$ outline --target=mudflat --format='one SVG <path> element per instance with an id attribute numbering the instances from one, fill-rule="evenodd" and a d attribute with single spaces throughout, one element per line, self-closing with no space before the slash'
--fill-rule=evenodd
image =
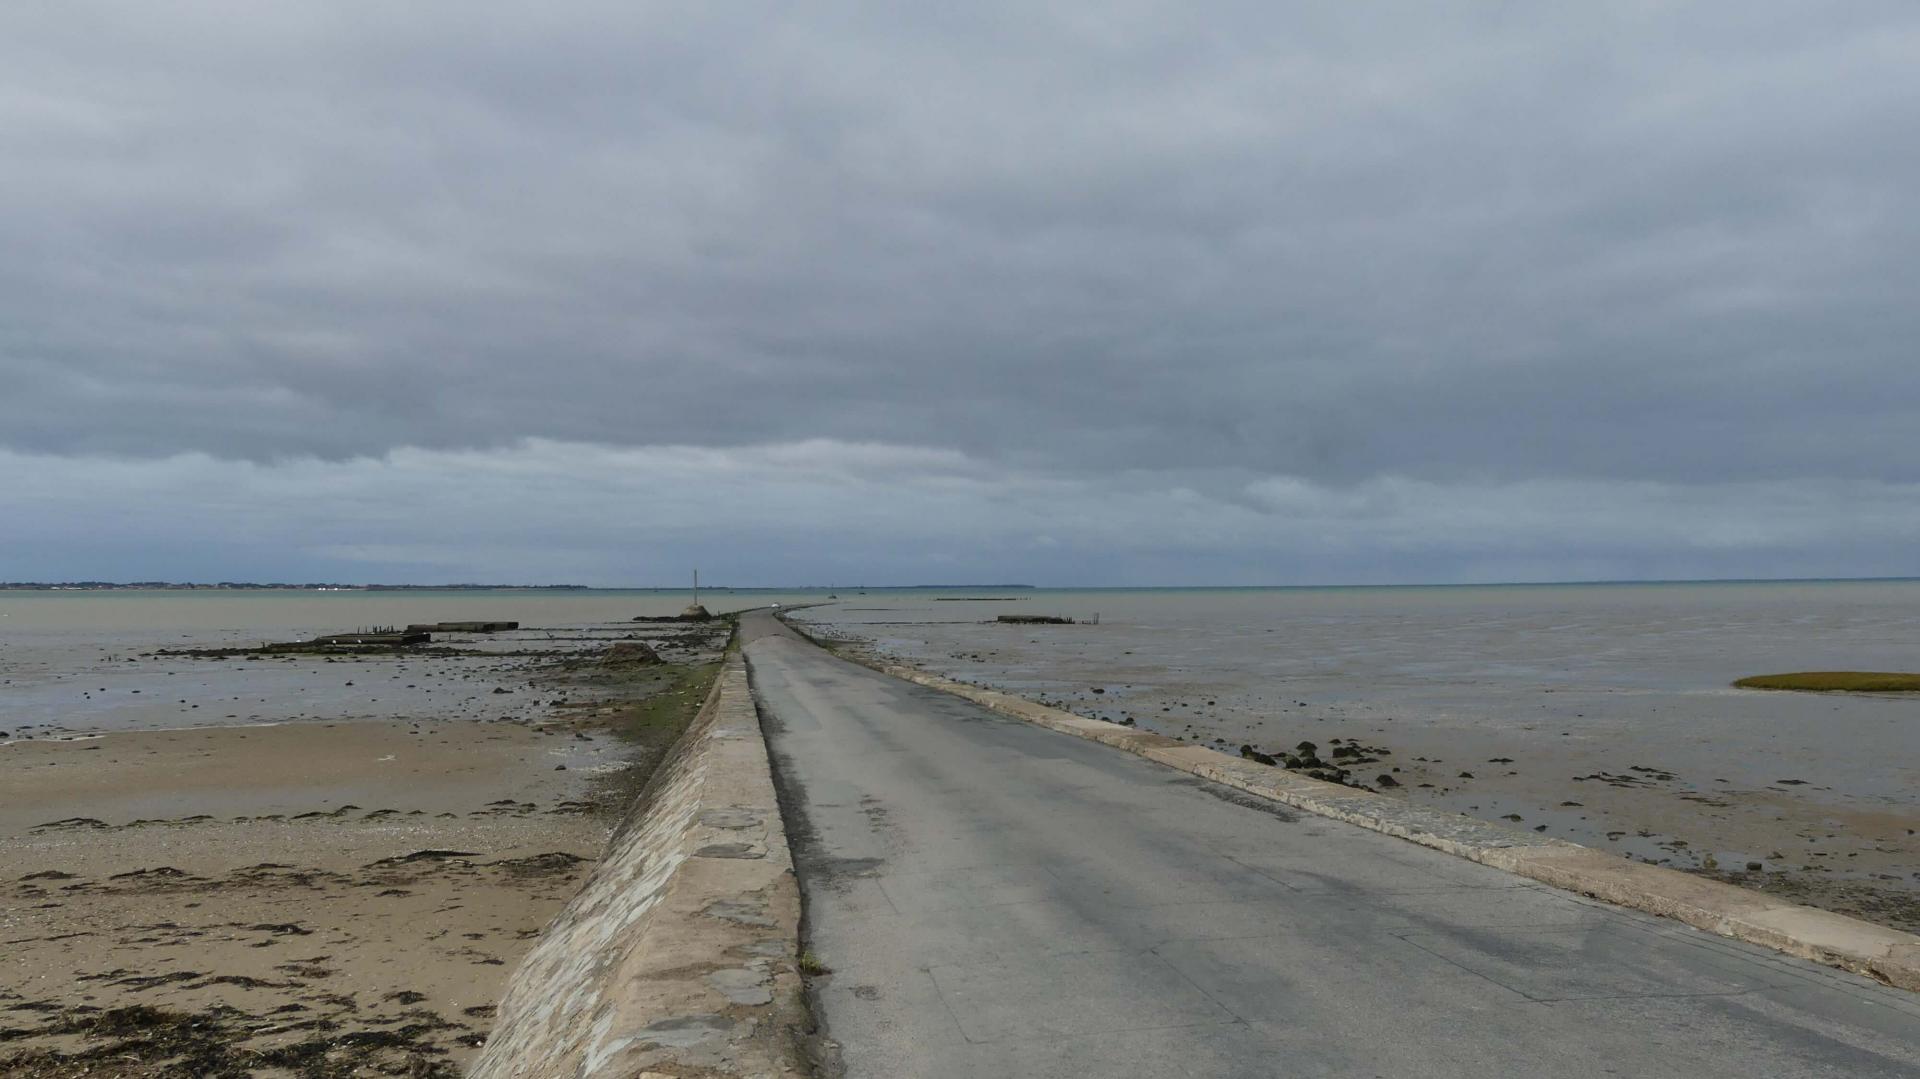
<path id="1" fill-rule="evenodd" d="M 1165 736 L 1355 784 L 1420 805 L 1481 817 L 1913 932 L 1920 923 L 1920 701 L 1913 694 L 1765 692 L 1731 685 L 1744 672 L 1817 666 L 1832 671 L 1895 671 L 1910 663 L 1911 626 L 1920 614 L 1920 584 L 1801 583 L 1777 585 L 1602 586 L 1035 594 L 1018 603 L 1079 618 L 1075 626 L 998 625 L 994 604 L 957 618 L 952 605 L 907 595 L 806 609 L 799 618 L 819 632 L 889 660 Z"/>
<path id="2" fill-rule="evenodd" d="M 697 706 L 714 648 L 684 640 L 672 663 L 607 663 L 599 641 L 524 662 L 511 675 L 519 715 L 483 721 L 453 716 L 109 732 L 11 742 L 0 749 L 0 1074 L 25 1076 L 456 1075 L 485 1038 L 506 975 L 598 857 L 625 801 Z"/>

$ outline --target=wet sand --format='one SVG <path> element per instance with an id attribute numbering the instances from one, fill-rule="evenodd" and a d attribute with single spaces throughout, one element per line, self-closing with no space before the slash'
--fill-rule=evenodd
<path id="1" fill-rule="evenodd" d="M 247 1051 L 272 1054 L 345 1029 L 394 1035 L 367 1063 L 458 1062 L 483 1036 L 506 969 L 565 898 L 606 839 L 607 817 L 591 813 L 586 772 L 554 772 L 549 737 L 513 724 L 355 724 L 113 734 L 90 741 L 25 745 L 1 759 L 0 945 L 7 953 L 0 1007 L 8 1033 L 35 1030 L 39 1020 L 92 1017 L 78 1009 L 141 1006 L 189 1015 L 218 1013 L 221 1027 L 245 1027 Z M 4 1049 L 86 1051 L 92 1041 L 77 1034 L 16 1037 Z"/>
<path id="2" fill-rule="evenodd" d="M 667 650 L 686 663 L 627 668 L 599 663 L 605 640 L 629 631 L 600 630 L 597 638 L 514 668 L 516 719 L 422 718 L 127 731 L 36 738 L 0 747 L 0 1074 L 27 1076 L 289 1075 L 393 1074 L 454 1077 L 484 1038 L 506 974 L 598 857 L 620 810 L 697 701 L 696 661 L 711 658 L 713 648 Z M 384 671 L 401 659 L 368 659 L 358 672 Z"/>

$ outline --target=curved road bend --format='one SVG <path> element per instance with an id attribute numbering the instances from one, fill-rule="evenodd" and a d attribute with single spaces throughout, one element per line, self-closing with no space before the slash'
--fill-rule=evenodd
<path id="1" fill-rule="evenodd" d="M 753 684 L 785 791 L 814 954 L 834 970 L 821 987 L 823 1017 L 851 1078 L 873 1077 L 1406 1076 L 1920 1077 L 1920 998 L 1863 979 L 1580 898 L 1357 827 L 1287 810 L 1091 742 L 1044 730 L 836 659 L 759 613 L 742 621 Z"/>

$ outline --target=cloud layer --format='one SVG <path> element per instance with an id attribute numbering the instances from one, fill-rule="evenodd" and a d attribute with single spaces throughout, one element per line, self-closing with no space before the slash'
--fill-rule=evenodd
<path id="1" fill-rule="evenodd" d="M 536 440 L 497 450 L 398 450 L 384 458 L 263 464 L 192 454 L 136 462 L 0 453 L 9 514 L 0 531 L 13 578 L 57 578 L 79 558 L 111 562 L 129 579 L 284 579 L 295 565 L 300 579 L 674 585 L 695 564 L 712 580 L 735 585 L 1039 582 L 1056 585 L 1354 583 L 1892 574 L 1901 571 L 1920 526 L 1920 485 L 1859 481 L 1817 487 L 1790 483 L 1708 485 L 1582 480 L 1444 484 L 1393 475 L 1337 486 L 1286 476 L 1129 470 L 1066 474 L 1014 470 L 951 451 L 820 440 L 739 448 L 624 447 Z M 1844 537 L 1821 522 L 1847 520 Z"/>
<path id="2" fill-rule="evenodd" d="M 741 576 L 781 582 L 842 571 L 990 579 L 1265 580 L 1915 572 L 1895 533 L 1920 474 L 1920 304 L 1920 16 L 1910 4 L 1284 5 L 1246 3 L 655 5 L 578 0 L 549 5 L 204 2 L 147 7 L 79 0 L 0 11 L 0 443 L 13 470 L 0 478 L 0 532 L 23 538 L 8 562 L 58 576 L 136 576 L 141 551 L 197 566 L 208 551 L 269 576 L 654 580 L 627 552 L 732 543 Z M 543 568 L 513 506 L 528 498 L 580 537 L 574 554 Z M 474 508 L 457 539 L 410 516 L 423 498 Z M 276 557 L 241 538 L 339 534 Z M 129 514 L 163 544 L 112 541 Z"/>

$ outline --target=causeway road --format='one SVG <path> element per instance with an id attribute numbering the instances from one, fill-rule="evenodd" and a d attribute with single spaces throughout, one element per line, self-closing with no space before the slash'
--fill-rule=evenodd
<path id="1" fill-rule="evenodd" d="M 971 703 L 836 659 L 762 613 L 742 621 L 746 657 L 779 782 L 805 903 L 807 947 L 832 972 L 815 980 L 822 1023 L 850 1079 L 1191 1076 L 1586 1077 L 1920 1076 L 1920 997 L 1839 971 L 1591 901 L 1358 827 L 1288 809 L 1112 749 L 998 715 Z"/>

